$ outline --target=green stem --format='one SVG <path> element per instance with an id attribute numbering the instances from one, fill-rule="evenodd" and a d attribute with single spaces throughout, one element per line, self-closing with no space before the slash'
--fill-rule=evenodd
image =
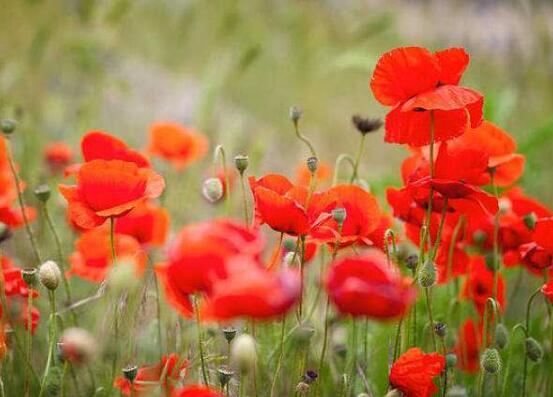
<path id="1" fill-rule="evenodd" d="M 50 317 L 49 345 L 47 361 L 43 376 L 40 387 L 39 397 L 42 397 L 45 390 L 46 381 L 50 371 L 52 365 L 54 360 L 55 348 L 57 339 L 56 332 L 57 325 L 56 324 L 56 302 L 55 295 L 54 291 L 49 291 L 51 312 Z"/>
<path id="2" fill-rule="evenodd" d="M 350 395 L 355 386 L 356 372 L 356 362 L 357 332 L 357 324 L 354 317 L 351 317 L 350 332 L 351 332 L 350 341 L 350 345 L 348 349 L 349 360 L 348 365 L 346 369 L 346 373 L 348 377 L 348 379 L 346 391 L 346 395 Z"/>
<path id="3" fill-rule="evenodd" d="M 115 219 L 114 217 L 110 217 L 110 243 L 113 265 L 115 265 L 117 261 L 117 258 L 115 244 Z"/>
<path id="4" fill-rule="evenodd" d="M 230 179 L 229 175 L 227 171 L 226 159 L 226 155 L 224 149 L 222 145 L 217 145 L 214 152 L 214 163 L 220 157 L 225 180 L 225 205 L 226 215 L 229 216 L 231 212 L 230 205 L 231 204 L 230 199 Z"/>
<path id="5" fill-rule="evenodd" d="M 344 161 L 347 161 L 351 166 L 354 171 L 355 167 L 355 162 L 351 156 L 347 154 L 340 154 L 337 158 L 335 162 L 333 177 L 332 186 L 336 186 L 338 182 L 338 178 L 339 172 L 341 165 Z"/>
<path id="6" fill-rule="evenodd" d="M 318 158 L 315 150 L 313 145 L 311 143 L 307 137 L 300 133 L 299 128 L 298 122 L 293 122 L 295 133 L 298 138 L 299 139 L 307 145 L 310 151 L 312 156 Z"/>
<path id="7" fill-rule="evenodd" d="M 525 321 L 525 329 L 527 338 L 530 334 L 530 320 L 531 306 L 536 296 L 541 292 L 541 288 L 537 288 L 534 292 L 529 298 L 527 302 L 526 314 Z M 526 387 L 528 367 L 528 357 L 525 350 L 524 353 L 523 377 L 522 392 L 522 397 L 526 397 Z"/>
<path id="8" fill-rule="evenodd" d="M 200 357 L 203 382 L 207 387 L 209 384 L 209 379 L 208 372 L 206 366 L 205 357 L 203 347 L 202 328 L 201 330 L 200 315 L 199 310 L 198 297 L 194 296 L 193 298 L 194 311 L 195 315 L 195 319 L 197 330 L 198 345 Z"/>
<path id="9" fill-rule="evenodd" d="M 153 274 L 156 297 L 156 303 L 157 325 L 158 340 L 159 350 L 159 354 L 160 360 L 163 355 L 163 345 L 162 334 L 161 311 L 161 301 L 158 280 L 154 270 Z"/>
<path id="10" fill-rule="evenodd" d="M 430 326 L 430 330 L 433 346 L 434 351 L 437 351 L 437 346 L 435 334 L 434 329 L 434 325 L 432 312 L 431 293 L 431 288 L 424 288 L 426 301 L 428 315 Z"/>
<path id="11" fill-rule="evenodd" d="M 285 324 L 286 318 L 283 314 L 281 321 L 280 337 L 279 348 L 279 354 L 276 367 L 275 372 L 271 386 L 270 397 L 274 396 L 275 389 L 281 366 L 284 354 L 284 344 L 285 328 Z"/>
<path id="12" fill-rule="evenodd" d="M 353 169 L 353 172 L 350 178 L 350 184 L 354 182 L 355 179 L 358 175 L 358 170 L 361 158 L 363 154 L 366 135 L 367 134 L 361 134 L 361 141 L 359 145 Z"/>
<path id="13" fill-rule="evenodd" d="M 249 227 L 250 225 L 250 220 L 249 216 L 248 203 L 247 199 L 245 182 L 243 172 L 241 172 L 240 175 L 240 179 L 243 203 L 244 219 L 246 226 Z"/>

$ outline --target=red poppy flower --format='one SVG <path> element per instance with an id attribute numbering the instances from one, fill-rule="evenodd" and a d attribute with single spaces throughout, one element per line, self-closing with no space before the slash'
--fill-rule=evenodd
<path id="1" fill-rule="evenodd" d="M 378 202 L 374 196 L 357 185 L 338 185 L 325 192 L 321 199 L 315 199 L 312 205 L 315 209 L 316 213 L 330 213 L 333 208 L 340 207 L 345 209 L 346 213 L 346 217 L 342 227 L 341 233 L 338 233 L 338 224 L 334 219 L 330 218 L 316 227 L 312 234 L 313 238 L 320 242 L 325 242 L 333 245 L 339 235 L 340 245 L 341 248 L 357 242 L 367 244 L 372 244 L 368 236 L 377 229 L 380 223 L 381 214 Z"/>
<path id="2" fill-rule="evenodd" d="M 309 188 L 311 181 L 311 173 L 304 161 L 296 169 L 296 185 L 305 187 Z M 328 164 L 322 161 L 318 163 L 317 171 L 315 175 L 316 179 L 316 185 L 318 186 L 326 182 L 330 181 L 332 174 L 332 167 Z"/>
<path id="3" fill-rule="evenodd" d="M 141 397 L 147 397 L 155 388 L 160 386 L 154 385 L 148 385 L 140 384 L 140 382 L 161 382 L 161 386 L 165 390 L 169 393 L 174 390 L 174 385 L 186 374 L 186 370 L 189 364 L 188 360 L 181 360 L 177 354 L 172 353 L 168 356 L 163 356 L 160 362 L 152 366 L 139 367 L 134 385 L 128 380 L 123 377 L 118 377 L 114 383 L 114 387 L 120 390 L 123 395 L 127 396 L 131 395 L 131 390 L 134 396 Z M 164 379 L 160 379 L 164 371 L 165 373 Z"/>
<path id="4" fill-rule="evenodd" d="M 251 257 L 235 256 L 227 262 L 226 267 L 227 277 L 214 282 L 210 294 L 203 307 L 202 312 L 206 319 L 223 321 L 241 317 L 246 317 L 254 319 L 265 319 L 280 316 L 287 312 L 299 298 L 301 293 L 301 281 L 299 272 L 289 269 L 284 270 L 279 273 L 272 272 L 262 267 Z"/>
<path id="5" fill-rule="evenodd" d="M 465 371 L 473 373 L 477 372 L 480 367 L 480 351 L 482 340 L 482 326 L 476 326 L 472 318 L 467 318 L 463 324 L 459 331 L 459 336 L 457 345 L 455 349 L 459 362 L 459 368 Z"/>
<path id="6" fill-rule="evenodd" d="M 548 217 L 539 219 L 536 221 L 535 228 L 531 236 L 532 241 L 519 247 L 523 263 L 531 270 L 537 273 L 541 273 L 543 269 L 553 266 L 553 217 Z"/>
<path id="7" fill-rule="evenodd" d="M 205 136 L 178 124 L 166 122 L 153 124 L 150 128 L 150 139 L 148 148 L 148 152 L 155 156 L 162 158 L 171 163 L 176 170 L 181 170 L 191 163 L 200 159 L 205 155 L 208 147 L 208 142 Z"/>
<path id="8" fill-rule="evenodd" d="M 25 327 L 23 328 L 28 329 L 29 325 L 29 316 L 28 303 L 27 299 L 20 296 L 14 296 L 8 299 L 8 308 L 10 312 L 12 320 L 14 321 L 15 325 L 19 325 Z M 34 334 L 40 320 L 40 313 L 38 309 L 33 306 L 31 310 L 31 319 L 30 323 L 31 329 L 31 333 Z M 0 320 L 3 316 L 3 309 L 0 305 Z M 14 325 L 12 323 L 12 328 Z"/>
<path id="9" fill-rule="evenodd" d="M 393 224 L 393 219 L 389 214 L 381 213 L 379 218 L 379 222 L 377 228 L 366 236 L 371 241 L 373 246 L 382 250 L 385 250 L 386 248 L 385 234 L 387 230 L 392 228 Z"/>
<path id="10" fill-rule="evenodd" d="M 434 128 L 435 143 L 451 139 L 464 133 L 468 126 L 477 127 L 482 121 L 483 96 L 476 91 L 458 86 L 460 79 L 469 61 L 469 55 L 461 48 L 452 48 L 432 53 L 426 49 L 418 47 L 405 47 L 395 49 L 381 56 L 375 68 L 370 84 L 374 96 L 383 105 L 393 107 L 386 117 L 385 138 L 387 142 L 422 146 L 430 143 L 430 128 Z"/>
<path id="11" fill-rule="evenodd" d="M 77 174 L 77 186 L 59 185 L 59 190 L 68 202 L 71 220 L 79 226 L 85 228 L 94 228 L 104 223 L 107 218 L 122 216 L 141 203 L 160 196 L 165 186 L 163 178 L 148 168 L 140 168 L 134 163 L 117 160 L 93 160 L 82 165 Z"/>
<path id="12" fill-rule="evenodd" d="M 323 199 L 323 194 L 314 192 L 307 203 L 309 193 L 306 188 L 295 186 L 284 176 L 276 174 L 269 174 L 257 180 L 253 176 L 248 180 L 254 197 L 256 218 L 260 224 L 266 223 L 274 230 L 291 235 L 305 236 L 315 227 L 330 217 L 330 213 L 322 213 L 322 200 L 331 205 L 332 200 L 325 194 Z"/>
<path id="13" fill-rule="evenodd" d="M 472 300 L 480 315 L 484 314 L 486 303 L 488 298 L 492 297 L 493 285 L 493 272 L 487 268 L 484 256 L 477 255 L 470 258 L 469 271 L 469 275 L 465 282 L 462 293 L 462 296 L 467 299 Z M 505 301 L 504 292 L 505 288 L 503 278 L 499 272 L 497 283 L 497 301 L 503 310 L 505 307 Z"/>
<path id="14" fill-rule="evenodd" d="M 111 248 L 111 239 L 109 231 L 103 228 L 87 231 L 80 236 L 75 242 L 75 251 L 69 257 L 70 268 L 67 273 L 70 275 L 76 275 L 84 279 L 94 282 L 100 282 L 104 280 L 112 267 L 113 263 Z M 146 267 L 146 255 L 137 240 L 130 236 L 121 234 L 115 234 L 114 239 L 115 250 L 118 261 L 130 260 L 135 266 L 136 271 L 138 275 L 142 274 Z"/>
<path id="15" fill-rule="evenodd" d="M 182 315 L 189 317 L 192 313 L 192 306 L 189 298 L 190 294 L 202 292 L 210 293 L 215 279 L 227 277 L 226 265 L 229 259 L 237 255 L 241 255 L 258 258 L 263 248 L 263 241 L 258 233 L 230 220 L 216 220 L 189 225 L 183 228 L 169 245 L 166 255 L 166 262 L 156 265 L 156 271 L 164 287 L 166 300 Z"/>
<path id="16" fill-rule="evenodd" d="M 169 215 L 167 210 L 148 202 L 144 202 L 133 209 L 125 215 L 117 218 L 115 222 L 115 232 L 132 236 L 139 242 L 144 245 L 156 246 L 160 246 L 165 243 L 169 229 Z"/>
<path id="17" fill-rule="evenodd" d="M 224 397 L 224 395 L 218 391 L 208 387 L 204 386 L 191 385 L 193 386 L 188 386 L 182 389 L 174 391 L 170 397 Z"/>
<path id="18" fill-rule="evenodd" d="M 380 250 L 372 249 L 358 257 L 345 257 L 332 263 L 326 278 L 326 288 L 330 298 L 341 313 L 356 316 L 365 316 L 377 319 L 392 319 L 401 316 L 415 299 L 415 292 L 408 279 L 402 278 L 394 264 L 389 265 L 386 256 Z"/>
<path id="19" fill-rule="evenodd" d="M 457 236 L 457 239 L 454 243 L 452 240 L 453 228 L 447 225 L 444 225 L 441 242 L 438 249 L 435 261 L 438 275 L 438 283 L 443 284 L 449 282 L 453 278 L 464 275 L 468 272 L 470 265 L 470 258 L 466 251 L 466 243 Z"/>
<path id="20" fill-rule="evenodd" d="M 114 136 L 102 131 L 90 131 L 83 136 L 81 142 L 81 150 L 85 162 L 99 159 L 104 160 L 120 160 L 135 163 L 138 167 L 143 168 L 150 167 L 150 162 L 144 155 L 137 151 L 129 148 L 125 142 L 119 139 Z"/>
<path id="21" fill-rule="evenodd" d="M 47 145 L 44 150 L 44 158 L 46 163 L 49 167 L 52 174 L 57 174 L 63 171 L 65 167 L 71 163 L 73 159 L 73 151 L 71 147 L 65 142 L 60 141 L 58 142 L 53 142 Z"/>
<path id="22" fill-rule="evenodd" d="M 402 392 L 404 397 L 429 397 L 439 390 L 434 383 L 433 379 L 440 374 L 445 368 L 445 357 L 437 353 L 424 354 L 420 348 L 410 348 L 393 363 L 390 369 L 389 381 L 392 386 Z"/>
<path id="23" fill-rule="evenodd" d="M 542 286 L 541 291 L 546 298 L 547 298 L 550 303 L 553 303 L 553 280 L 550 280 Z"/>

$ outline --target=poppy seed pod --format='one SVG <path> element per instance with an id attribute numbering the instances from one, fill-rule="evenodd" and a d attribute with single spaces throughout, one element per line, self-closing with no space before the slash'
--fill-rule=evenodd
<path id="1" fill-rule="evenodd" d="M 202 189 L 202 194 L 209 202 L 214 203 L 220 200 L 223 196 L 224 190 L 223 185 L 220 179 L 212 177 L 207 179 L 203 182 Z"/>
<path id="2" fill-rule="evenodd" d="M 441 338 L 445 337 L 447 333 L 447 325 L 439 322 L 434 324 L 434 331 L 437 336 Z"/>
<path id="3" fill-rule="evenodd" d="M 73 364 L 84 364 L 89 362 L 93 359 L 98 349 L 97 343 L 94 337 L 87 331 L 85 329 L 72 327 L 65 329 L 61 337 L 60 350 L 60 355 L 62 359 L 70 362 Z"/>
<path id="4" fill-rule="evenodd" d="M 446 368 L 452 368 L 456 366 L 458 361 L 457 356 L 455 353 L 447 353 L 445 357 L 446 361 Z"/>
<path id="5" fill-rule="evenodd" d="M 490 374 L 494 374 L 500 372 L 502 367 L 502 363 L 501 358 L 497 349 L 493 348 L 487 348 L 483 353 L 481 357 L 481 365 L 484 370 Z"/>
<path id="6" fill-rule="evenodd" d="M 231 357 L 232 361 L 236 366 L 240 372 L 245 373 L 249 371 L 255 364 L 256 358 L 256 345 L 255 341 L 253 337 L 247 334 L 242 334 L 237 337 L 232 346 Z"/>
<path id="7" fill-rule="evenodd" d="M 246 155 L 236 155 L 234 159 L 236 169 L 238 170 L 241 175 L 242 175 L 249 165 L 249 157 Z"/>
<path id="8" fill-rule="evenodd" d="M 347 216 L 346 209 L 341 207 L 339 207 L 332 210 L 332 216 L 335 221 L 339 224 L 343 224 Z"/>
<path id="9" fill-rule="evenodd" d="M 21 275 L 23 279 L 27 284 L 27 285 L 31 287 L 35 286 L 38 278 L 37 275 L 38 272 L 36 268 L 26 268 L 21 270 Z"/>
<path id="10" fill-rule="evenodd" d="M 222 329 L 222 331 L 227 342 L 230 343 L 235 338 L 237 331 L 235 327 L 230 326 Z"/>
<path id="11" fill-rule="evenodd" d="M 419 271 L 418 277 L 418 281 L 420 286 L 426 288 L 430 288 L 435 284 L 437 276 L 436 268 L 434 264 L 431 260 L 426 260 Z"/>
<path id="12" fill-rule="evenodd" d="M 293 106 L 292 106 L 289 111 L 289 116 L 291 120 L 294 124 L 297 124 L 300 119 L 302 115 L 302 111 L 299 107 Z"/>
<path id="13" fill-rule="evenodd" d="M 218 377 L 221 387 L 224 388 L 228 383 L 231 379 L 234 373 L 234 372 L 225 366 L 223 366 L 218 369 Z"/>
<path id="14" fill-rule="evenodd" d="M 419 258 L 418 255 L 414 254 L 413 254 L 411 255 L 410 255 L 406 258 L 405 263 L 406 267 L 411 270 L 415 270 L 417 266 Z"/>
<path id="15" fill-rule="evenodd" d="M 495 336 L 496 346 L 500 349 L 502 349 L 506 347 L 508 343 L 509 339 L 508 331 L 505 325 L 501 323 L 498 323 L 495 330 Z"/>
<path id="16" fill-rule="evenodd" d="M 537 340 L 531 337 L 530 337 L 525 340 L 525 346 L 526 354 L 529 359 L 534 362 L 538 362 L 542 360 L 543 354 L 543 349 L 540 344 Z"/>
<path id="17" fill-rule="evenodd" d="M 46 203 L 49 199 L 51 195 L 51 190 L 49 186 L 45 184 L 44 184 L 37 186 L 34 191 L 34 193 L 38 200 L 42 202 L 42 203 Z"/>
<path id="18" fill-rule="evenodd" d="M 351 120 L 356 129 L 363 135 L 373 132 L 377 131 L 381 128 L 383 124 L 382 120 L 375 118 L 366 118 L 359 115 L 353 115 Z"/>
<path id="19" fill-rule="evenodd" d="M 17 121 L 10 119 L 2 119 L 0 122 L 0 127 L 3 133 L 8 134 L 10 134 L 14 132 L 17 126 Z"/>
<path id="20" fill-rule="evenodd" d="M 524 224 L 531 230 L 534 230 L 536 226 L 537 217 L 535 213 L 533 212 L 531 212 L 527 214 L 523 217 Z"/>
<path id="21" fill-rule="evenodd" d="M 313 370 L 307 370 L 305 374 L 303 375 L 302 379 L 305 383 L 310 384 L 314 382 L 315 382 L 318 377 L 318 373 Z"/>
<path id="22" fill-rule="evenodd" d="M 315 174 L 318 168 L 318 160 L 316 157 L 312 156 L 313 157 L 309 157 L 306 162 L 307 167 L 311 174 Z"/>
<path id="23" fill-rule="evenodd" d="M 128 380 L 129 382 L 133 383 L 138 373 L 138 368 L 136 365 L 132 365 L 127 367 L 122 370 L 124 378 Z"/>
<path id="24" fill-rule="evenodd" d="M 58 287 L 62 277 L 61 272 L 58 265 L 53 261 L 50 260 L 43 263 L 39 268 L 38 273 L 38 277 L 42 285 L 48 289 L 53 291 Z"/>

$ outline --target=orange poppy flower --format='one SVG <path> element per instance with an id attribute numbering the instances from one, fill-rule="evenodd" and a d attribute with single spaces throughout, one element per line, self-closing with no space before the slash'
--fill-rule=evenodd
<path id="1" fill-rule="evenodd" d="M 65 167 L 71 163 L 73 159 L 73 151 L 71 147 L 66 143 L 62 141 L 57 142 L 53 142 L 47 145 L 44 150 L 44 159 L 46 163 L 49 167 L 52 174 L 57 174 L 63 171 Z"/>
<path id="2" fill-rule="evenodd" d="M 305 162 L 302 162 L 296 169 L 296 184 L 307 188 L 310 186 L 311 180 L 311 173 L 308 168 Z M 323 183 L 330 181 L 332 174 L 332 167 L 328 164 L 322 161 L 318 163 L 317 170 L 315 175 L 316 179 L 317 186 Z"/>
<path id="3" fill-rule="evenodd" d="M 75 275 L 89 281 L 98 283 L 104 280 L 113 266 L 113 261 L 111 249 L 111 239 L 109 231 L 104 228 L 100 228 L 87 231 L 80 236 L 75 242 L 75 250 L 69 257 L 70 268 L 67 275 Z M 146 254 L 142 249 L 138 241 L 131 236 L 120 234 L 114 234 L 114 240 L 115 250 L 118 261 L 123 261 L 130 260 L 135 266 L 137 275 L 141 275 L 144 271 L 146 267 Z"/>
<path id="4" fill-rule="evenodd" d="M 330 213 L 322 210 L 330 208 L 333 202 L 331 194 L 314 192 L 307 203 L 309 193 L 306 188 L 294 185 L 284 176 L 277 174 L 269 174 L 257 180 L 253 177 L 248 178 L 254 198 L 255 204 L 256 221 L 261 224 L 265 223 L 274 230 L 294 236 L 305 236 L 315 227 L 331 217 Z"/>
<path id="5" fill-rule="evenodd" d="M 219 279 L 213 283 L 211 291 L 202 309 L 202 313 L 205 319 L 222 321 L 242 317 L 246 317 L 254 319 L 265 319 L 280 316 L 287 312 L 299 298 L 301 293 L 301 282 L 299 272 L 291 269 L 287 269 L 277 273 L 269 271 L 263 267 L 254 259 L 250 257 L 235 256 L 226 263 L 226 269 L 227 277 Z"/>
<path id="6" fill-rule="evenodd" d="M 386 255 L 380 250 L 372 249 L 361 256 L 355 257 L 347 257 L 337 260 L 331 264 L 326 279 L 326 289 L 331 300 L 341 313 L 356 316 L 365 316 L 381 320 L 398 318 L 406 311 L 414 300 L 416 293 L 409 279 L 403 278 L 394 264 L 390 267 Z"/>
<path id="7" fill-rule="evenodd" d="M 106 160 L 120 160 L 135 163 L 139 168 L 150 167 L 150 162 L 144 155 L 137 151 L 129 148 L 125 142 L 118 138 L 103 131 L 90 131 L 83 136 L 81 142 L 81 150 L 85 162 L 99 159 Z"/>
<path id="8" fill-rule="evenodd" d="M 393 107 L 386 117 L 385 130 L 385 138 L 386 142 L 423 146 L 430 143 L 430 128 L 434 128 L 434 141 L 439 142 L 451 139 L 464 133 L 468 126 L 477 127 L 482 121 L 483 96 L 478 92 L 458 85 L 462 75 L 469 62 L 469 56 L 462 48 L 451 48 L 433 53 L 422 47 L 402 47 L 393 50 L 382 55 L 375 68 L 370 84 L 374 96 L 383 105 Z"/>
<path id="9" fill-rule="evenodd" d="M 400 390 L 405 397 L 429 397 L 439 390 L 434 383 L 434 378 L 440 375 L 445 368 L 445 357 L 437 353 L 424 354 L 420 348 L 410 348 L 391 365 L 389 378 L 390 383 L 393 387 Z"/>
<path id="10" fill-rule="evenodd" d="M 181 170 L 190 164 L 202 158 L 208 150 L 208 141 L 205 135 L 199 133 L 175 123 L 164 122 L 153 124 L 150 128 L 150 139 L 148 148 L 148 152 L 154 156 L 160 157 L 171 163 L 176 170 Z"/>
<path id="11" fill-rule="evenodd" d="M 76 186 L 59 185 L 59 190 L 68 202 L 70 216 L 73 222 L 83 228 L 94 228 L 104 223 L 107 218 L 122 216 L 144 201 L 160 196 L 165 186 L 163 178 L 148 168 L 139 168 L 135 163 L 118 160 L 93 160 L 82 165 L 78 170 Z"/>
<path id="12" fill-rule="evenodd" d="M 115 232 L 132 236 L 140 243 L 144 245 L 155 246 L 160 246 L 165 243 L 169 229 L 169 215 L 168 211 L 149 202 L 145 202 L 138 205 L 128 213 L 116 219 L 115 224 Z"/>
<path id="13" fill-rule="evenodd" d="M 192 385 L 186 387 L 182 389 L 176 390 L 171 394 L 171 397 L 224 397 L 224 395 L 218 391 L 213 389 L 206 386 Z"/>

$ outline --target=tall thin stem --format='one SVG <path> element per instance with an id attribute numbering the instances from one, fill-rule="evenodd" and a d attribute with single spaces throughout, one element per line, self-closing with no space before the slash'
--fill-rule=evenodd
<path id="1" fill-rule="evenodd" d="M 358 171 L 361 158 L 363 154 L 365 143 L 366 134 L 361 134 L 361 139 L 355 159 L 354 167 L 353 168 L 353 172 L 350 178 L 350 183 L 353 183 L 358 175 Z"/>
<path id="2" fill-rule="evenodd" d="M 200 320 L 199 306 L 198 301 L 198 297 L 194 296 L 192 299 L 194 308 L 196 326 L 197 328 L 197 333 L 199 353 L 200 355 L 201 367 L 203 382 L 205 385 L 209 385 L 209 377 L 206 365 L 204 352 L 203 347 L 203 343 L 202 330 Z"/>
<path id="3" fill-rule="evenodd" d="M 274 396 L 275 389 L 282 362 L 284 354 L 284 346 L 285 326 L 286 318 L 283 314 L 281 321 L 280 337 L 279 348 L 279 354 L 271 387 L 270 397 Z"/>
<path id="4" fill-rule="evenodd" d="M 250 222 L 248 204 L 246 192 L 246 190 L 245 181 L 244 176 L 242 171 L 240 174 L 240 178 L 242 197 L 243 202 L 244 220 L 247 227 L 249 227 L 250 226 Z"/>
<path id="5" fill-rule="evenodd" d="M 499 208 L 494 217 L 493 238 L 493 275 L 492 298 L 495 300 L 497 296 L 498 284 L 498 277 L 500 264 L 499 243 L 499 219 L 500 211 Z M 498 198 L 498 192 L 494 177 L 494 173 L 492 170 L 491 175 L 491 184 L 495 197 Z"/>
<path id="6" fill-rule="evenodd" d="M 54 291 L 49 291 L 51 312 L 50 316 L 49 333 L 49 344 L 47 361 L 40 387 L 39 397 L 42 397 L 45 391 L 45 387 L 48 376 L 52 365 L 54 360 L 55 349 L 57 338 L 56 333 L 57 335 L 56 306 L 56 302 L 55 295 Z"/>
<path id="7" fill-rule="evenodd" d="M 231 210 L 230 207 L 230 178 L 227 167 L 226 160 L 226 156 L 225 151 L 222 145 L 217 145 L 214 151 L 214 162 L 215 164 L 220 156 L 222 169 L 224 174 L 225 190 L 225 208 L 227 216 L 230 215 Z"/>
<path id="8" fill-rule="evenodd" d="M 434 324 L 432 311 L 431 294 L 431 288 L 424 288 L 427 307 L 428 315 L 430 326 L 430 331 L 433 345 L 434 351 L 437 351 L 437 346 L 435 334 L 434 329 Z"/>
<path id="9" fill-rule="evenodd" d="M 298 120 L 293 122 L 294 128 L 294 130 L 297 137 L 299 139 L 307 145 L 313 157 L 317 157 L 317 155 L 313 145 L 311 143 L 307 137 L 302 134 L 299 130 L 299 124 Z"/>

